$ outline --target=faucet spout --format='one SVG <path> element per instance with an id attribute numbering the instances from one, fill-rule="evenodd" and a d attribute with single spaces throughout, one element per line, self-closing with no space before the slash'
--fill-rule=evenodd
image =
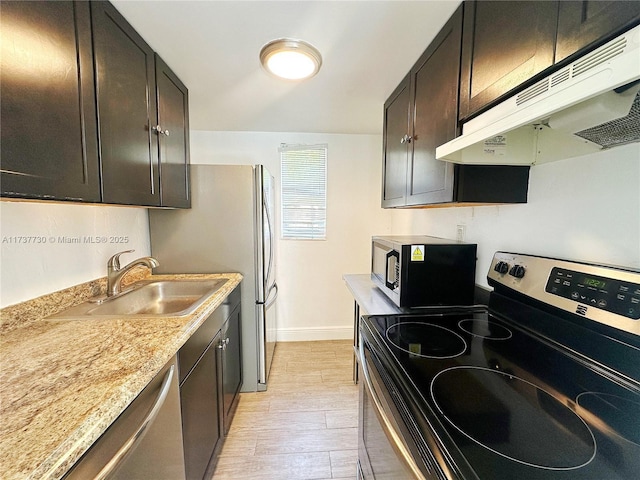
<path id="1" fill-rule="evenodd" d="M 130 250 L 117 253 L 110 258 L 107 263 L 107 297 L 118 295 L 121 291 L 121 283 L 124 276 L 137 266 L 145 266 L 151 269 L 159 266 L 159 262 L 154 257 L 142 257 L 131 262 L 124 267 L 120 267 L 119 256 L 125 253 L 131 253 L 135 250 Z"/>

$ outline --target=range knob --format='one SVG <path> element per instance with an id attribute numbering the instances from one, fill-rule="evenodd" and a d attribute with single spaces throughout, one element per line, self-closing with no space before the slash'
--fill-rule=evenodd
<path id="1" fill-rule="evenodd" d="M 498 261 L 494 267 L 495 271 L 501 274 L 506 274 L 509 270 L 509 265 L 508 263 L 503 261 Z"/>
<path id="2" fill-rule="evenodd" d="M 525 268 L 522 266 L 518 265 L 514 265 L 509 272 L 510 275 L 516 278 L 523 278 L 525 275 Z"/>

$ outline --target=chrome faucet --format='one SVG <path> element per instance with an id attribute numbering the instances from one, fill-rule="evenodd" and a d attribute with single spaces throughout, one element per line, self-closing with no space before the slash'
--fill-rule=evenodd
<path id="1" fill-rule="evenodd" d="M 107 263 L 107 298 L 121 293 L 121 282 L 123 277 L 136 266 L 143 265 L 151 269 L 159 266 L 159 262 L 154 257 L 142 257 L 133 261 L 124 267 L 121 268 L 119 258 L 122 254 L 135 252 L 134 250 L 128 250 L 117 253 L 110 258 Z"/>

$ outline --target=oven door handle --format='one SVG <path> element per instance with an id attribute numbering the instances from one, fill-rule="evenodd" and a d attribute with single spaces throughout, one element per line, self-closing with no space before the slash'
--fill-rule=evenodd
<path id="1" fill-rule="evenodd" d="M 374 388 L 365 358 L 362 338 L 359 345 L 360 363 L 362 370 L 366 388 L 373 402 L 376 414 L 387 437 L 394 449 L 402 458 L 409 469 L 417 480 L 427 480 L 419 468 L 410 452 L 403 441 L 400 435 L 394 427 L 384 409 L 380 399 L 377 394 Z"/>

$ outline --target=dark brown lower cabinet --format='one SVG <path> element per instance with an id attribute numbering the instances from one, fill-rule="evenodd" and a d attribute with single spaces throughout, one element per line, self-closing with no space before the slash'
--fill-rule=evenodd
<path id="1" fill-rule="evenodd" d="M 180 386 L 180 391 L 186 476 L 187 480 L 202 480 L 215 450 L 222 437 L 218 413 L 220 409 L 220 396 L 218 390 L 219 372 L 218 346 L 221 334 L 218 334 L 213 340 L 197 363 L 187 376 Z"/>
<path id="2" fill-rule="evenodd" d="M 224 342 L 222 349 L 222 423 L 225 436 L 228 434 L 235 409 L 237 405 L 238 397 L 242 383 L 242 370 L 241 365 L 242 359 L 240 309 L 239 304 L 231 314 L 222 330 L 221 342 Z"/>
<path id="3" fill-rule="evenodd" d="M 239 392 L 242 384 L 240 302 L 240 286 L 238 286 L 216 310 L 211 314 L 178 352 L 180 388 L 186 477 L 189 480 L 202 480 L 210 477 L 216 462 L 216 457 L 229 430 L 239 397 Z"/>

